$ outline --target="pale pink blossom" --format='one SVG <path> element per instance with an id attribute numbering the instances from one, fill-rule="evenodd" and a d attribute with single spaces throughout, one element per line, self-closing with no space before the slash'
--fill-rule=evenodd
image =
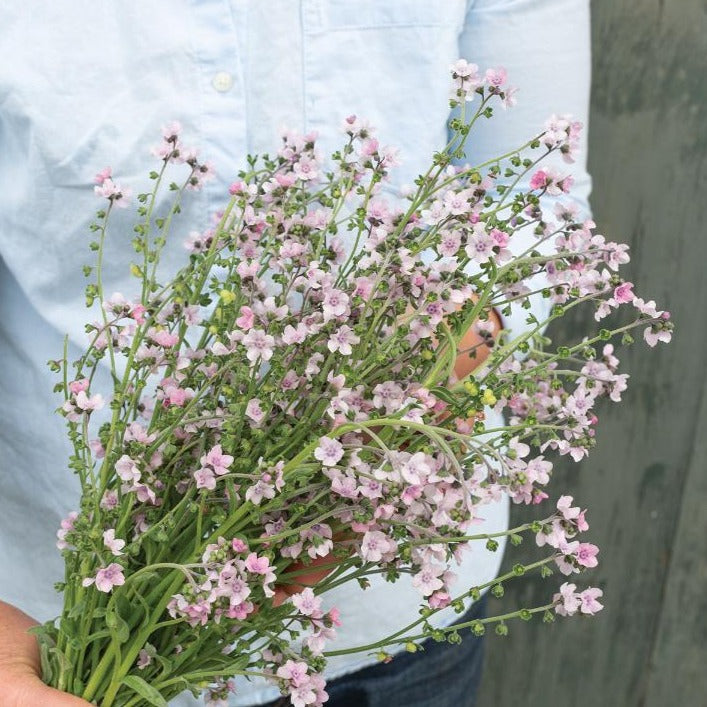
<path id="1" fill-rule="evenodd" d="M 320 438 L 318 447 L 314 451 L 315 458 L 322 462 L 323 466 L 335 466 L 341 460 L 344 455 L 344 450 L 342 444 L 336 439 L 324 436 Z"/>
<path id="2" fill-rule="evenodd" d="M 261 407 L 261 401 L 257 398 L 253 398 L 247 402 L 245 413 L 247 417 L 251 419 L 256 426 L 258 426 L 263 422 L 265 415 Z"/>
<path id="3" fill-rule="evenodd" d="M 110 563 L 106 568 L 99 569 L 95 577 L 91 578 L 84 578 L 82 582 L 83 587 L 91 586 L 95 583 L 96 589 L 105 593 L 109 593 L 116 586 L 120 586 L 125 583 L 125 579 L 122 566 L 116 563 Z"/>
<path id="4" fill-rule="evenodd" d="M 565 582 L 560 586 L 560 592 L 553 595 L 553 601 L 556 602 L 555 610 L 557 614 L 565 616 L 570 616 L 575 614 L 579 608 L 582 601 L 576 591 L 576 585 L 571 583 Z"/>
<path id="5" fill-rule="evenodd" d="M 234 460 L 233 456 L 223 453 L 221 445 L 217 444 L 205 455 L 201 457 L 200 461 L 202 465 L 211 467 L 216 475 L 223 475 L 227 473 L 230 466 Z"/>
<path id="6" fill-rule="evenodd" d="M 165 348 L 170 348 L 176 345 L 179 341 L 179 335 L 171 333 L 165 330 L 150 330 L 149 335 L 150 339 L 155 343 Z"/>
<path id="7" fill-rule="evenodd" d="M 104 493 L 99 504 L 102 509 L 107 510 L 112 510 L 117 508 L 119 500 L 117 491 L 111 489 L 107 489 Z"/>
<path id="8" fill-rule="evenodd" d="M 113 555 L 118 556 L 123 555 L 122 548 L 126 545 L 125 540 L 122 540 L 115 537 L 115 529 L 109 529 L 103 532 L 103 537 L 104 545 L 110 550 Z"/>
<path id="9" fill-rule="evenodd" d="M 603 605 L 597 599 L 603 595 L 603 591 L 598 588 L 590 587 L 581 592 L 579 596 L 581 604 L 580 605 L 580 611 L 582 614 L 593 615 L 603 609 Z"/>
<path id="10" fill-rule="evenodd" d="M 67 534 L 74 529 L 74 524 L 78 516 L 78 512 L 71 511 L 66 518 L 61 520 L 59 529 L 56 534 L 57 540 L 56 546 L 59 550 L 63 550 L 69 548 L 69 544 L 66 540 Z"/>
<path id="11" fill-rule="evenodd" d="M 90 412 L 102 409 L 105 403 L 103 398 L 100 394 L 96 394 L 90 397 L 86 394 L 85 390 L 80 390 L 76 396 L 75 403 L 76 407 L 86 412 Z"/>
<path id="12" fill-rule="evenodd" d="M 343 315 L 348 311 L 348 305 L 349 299 L 345 292 L 332 288 L 325 292 L 322 308 L 325 322 Z"/>
<path id="13" fill-rule="evenodd" d="M 397 548 L 397 544 L 381 531 L 373 530 L 365 533 L 362 539 L 360 553 L 364 560 L 368 562 L 380 562 L 384 556 L 390 556 Z"/>
<path id="14" fill-rule="evenodd" d="M 243 338 L 241 343 L 247 348 L 246 356 L 250 362 L 254 363 L 258 360 L 267 361 L 272 357 L 274 351 L 275 339 L 270 335 L 266 334 L 263 330 L 255 329 L 251 329 Z"/>
<path id="15" fill-rule="evenodd" d="M 141 474 L 137 462 L 124 453 L 117 461 L 114 468 L 119 478 L 127 483 L 135 483 L 140 480 Z"/>
<path id="16" fill-rule="evenodd" d="M 196 487 L 200 489 L 204 488 L 210 490 L 214 490 L 216 486 L 216 479 L 213 470 L 207 467 L 203 467 L 194 472 L 194 478 L 196 481 Z"/>
<path id="17" fill-rule="evenodd" d="M 588 568 L 592 568 L 598 566 L 598 561 L 596 557 L 600 549 L 597 546 L 590 543 L 580 543 L 574 553 L 575 558 L 580 565 Z"/>
<path id="18" fill-rule="evenodd" d="M 617 302 L 622 304 L 625 303 L 633 302 L 635 296 L 633 292 L 633 284 L 630 282 L 625 282 L 614 289 L 614 298 Z"/>
<path id="19" fill-rule="evenodd" d="M 309 586 L 301 592 L 291 595 L 292 604 L 297 608 L 299 612 L 307 616 L 320 619 L 323 614 L 321 610 L 321 606 L 322 600 L 314 594 L 314 592 Z"/>
<path id="20" fill-rule="evenodd" d="M 95 175 L 94 179 L 94 183 L 98 185 L 102 185 L 106 180 L 111 178 L 112 174 L 112 169 L 109 165 Z"/>
<path id="21" fill-rule="evenodd" d="M 333 353 L 338 351 L 343 355 L 352 355 L 352 346 L 359 343 L 360 339 L 348 325 L 344 324 L 331 335 L 327 344 L 328 349 Z"/>
<path id="22" fill-rule="evenodd" d="M 421 570 L 412 577 L 412 585 L 424 596 L 428 596 L 443 587 L 444 583 L 440 577 L 447 568 L 443 565 L 426 564 L 422 566 Z"/>
<path id="23" fill-rule="evenodd" d="M 236 320 L 236 325 L 243 330 L 246 331 L 250 330 L 254 324 L 254 312 L 250 307 L 246 306 L 242 306 L 240 310 L 240 316 Z"/>

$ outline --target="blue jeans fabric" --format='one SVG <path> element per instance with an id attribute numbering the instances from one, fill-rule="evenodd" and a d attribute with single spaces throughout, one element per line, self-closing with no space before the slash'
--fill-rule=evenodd
<path id="1" fill-rule="evenodd" d="M 483 638 L 474 636 L 468 629 L 461 632 L 464 639 L 461 644 L 438 643 L 431 640 L 424 642 L 425 650 L 414 653 L 402 653 L 386 664 L 377 664 L 329 682 L 326 689 L 330 696 L 325 707 L 474 707 L 481 678 L 483 662 Z M 486 613 L 486 594 L 459 619 L 459 623 L 484 617 Z M 268 707 L 284 707 L 291 704 L 287 697 L 271 703 Z"/>

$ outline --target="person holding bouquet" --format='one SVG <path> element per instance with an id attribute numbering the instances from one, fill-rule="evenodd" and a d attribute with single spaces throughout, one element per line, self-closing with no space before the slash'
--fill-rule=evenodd
<path id="1" fill-rule="evenodd" d="M 522 143 L 554 112 L 568 112 L 587 125 L 589 84 L 589 0 L 450 0 L 441 4 L 414 0 L 357 0 L 301 0 L 126 3 L 113 7 L 85 3 L 47 6 L 30 0 L 0 8 L 0 47 L 10 60 L 0 67 L 0 411 L 0 600 L 0 705 L 81 705 L 85 701 L 50 689 L 39 680 L 39 658 L 28 615 L 41 622 L 58 613 L 58 597 L 51 587 L 63 574 L 55 534 L 67 512 L 76 506 L 77 487 L 65 469 L 69 454 L 45 365 L 62 347 L 62 333 L 68 330 L 70 351 L 83 344 L 83 284 L 77 279 L 77 253 L 83 251 L 92 195 L 87 187 L 109 154 L 118 157 L 113 169 L 129 179 L 141 173 L 141 156 L 158 126 L 175 116 L 197 138 L 213 164 L 215 176 L 185 210 L 211 211 L 246 154 L 269 152 L 282 125 L 306 133 L 317 132 L 326 152 L 337 144 L 333 129 L 352 113 L 372 122 L 382 143 L 399 146 L 404 161 L 382 189 L 391 200 L 405 190 L 447 140 L 449 112 L 447 70 L 460 56 L 483 67 L 497 67 L 482 80 L 503 82 L 506 72 L 522 89 L 513 108 L 480 125 L 459 163 L 481 163 Z M 473 705 L 481 672 L 481 639 L 468 638 L 461 647 L 441 644 L 379 664 L 370 655 L 345 655 L 331 660 L 327 672 L 331 705 Z M 419 598 L 407 577 L 393 584 L 374 577 L 368 590 L 346 584 L 331 593 L 343 621 L 334 649 L 370 644 L 417 618 Z M 457 570 L 459 586 L 481 585 L 497 576 L 503 547 L 491 551 L 475 545 Z M 104 276 L 115 290 L 126 291 L 132 253 L 127 241 L 107 244 Z M 239 682 L 229 705 L 257 705 L 278 700 L 276 688 L 258 679 Z M 564 166 L 574 180 L 573 198 L 580 213 L 587 214 L 591 182 L 586 170 L 586 150 L 580 149 L 574 164 Z M 491 534 L 508 528 L 508 498 L 487 505 L 477 532 Z M 526 327 L 527 311 L 516 308 L 497 325 L 518 334 Z M 168 243 L 162 260 L 175 270 L 183 251 L 180 242 Z M 482 346 L 474 362 L 462 356 L 457 363 L 461 377 L 481 362 Z M 314 584 L 323 574 L 312 568 L 299 578 L 300 585 Z M 441 626 L 460 619 L 450 607 L 436 617 Z M 531 299 L 541 320 L 548 304 L 538 296 Z M 468 607 L 468 617 L 483 615 L 483 599 Z M 188 697 L 174 704 L 193 704 Z M 509 89 L 507 103 L 516 101 Z"/>

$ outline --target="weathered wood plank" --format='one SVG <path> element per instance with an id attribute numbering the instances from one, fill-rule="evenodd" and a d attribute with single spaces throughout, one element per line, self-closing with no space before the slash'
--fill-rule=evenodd
<path id="1" fill-rule="evenodd" d="M 707 664 L 707 613 L 704 600 L 707 542 L 701 503 L 705 490 L 707 421 L 700 410 L 700 397 L 706 382 L 707 322 L 702 303 L 707 302 L 707 241 L 702 214 L 707 188 L 707 5 L 699 0 L 593 0 L 593 92 L 590 128 L 590 169 L 594 178 L 593 208 L 601 233 L 630 243 L 634 257 L 628 273 L 638 286 L 672 311 L 678 329 L 672 346 L 651 351 L 639 344 L 623 354 L 623 369 L 632 375 L 623 405 L 601 407 L 597 450 L 579 467 L 558 463 L 555 488 L 568 492 L 589 509 L 590 539 L 602 547 L 600 567 L 584 580 L 604 588 L 606 608 L 596 619 L 559 621 L 549 628 L 538 623 L 512 626 L 508 639 L 489 638 L 487 665 L 480 703 L 481 707 L 638 705 L 705 705 L 703 666 Z M 543 602 L 561 580 L 556 574 L 550 581 L 524 577 L 495 604 L 501 610 Z M 557 336 L 578 336 L 589 321 L 578 316 L 564 323 Z M 515 509 L 515 521 L 539 516 L 536 510 Z M 538 553 L 529 546 L 522 553 L 527 560 Z M 518 561 L 514 552 L 505 563 Z"/>
<path id="2" fill-rule="evenodd" d="M 663 707 L 667 705 L 707 705 L 707 554 L 705 547 L 707 536 L 707 388 L 703 390 L 701 409 L 697 419 L 696 437 L 683 496 L 679 522 L 668 572 L 661 615 L 646 682 L 645 707 Z"/>

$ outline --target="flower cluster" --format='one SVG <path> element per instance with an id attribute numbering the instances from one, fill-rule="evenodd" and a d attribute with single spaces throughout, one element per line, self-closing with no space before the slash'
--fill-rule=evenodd
<path id="1" fill-rule="evenodd" d="M 553 153 L 570 163 L 578 147 L 579 125 L 568 116 L 551 116 L 542 131 L 506 158 L 476 166 L 456 165 L 474 120 L 516 100 L 502 68 L 484 72 L 462 60 L 453 66 L 453 137 L 404 201 L 389 201 L 380 189 L 398 160 L 395 149 L 379 144 L 371 125 L 354 115 L 343 121 L 344 145 L 327 161 L 318 153 L 316 135 L 285 134 L 274 157 L 254 158 L 228 189 L 230 199 L 211 227 L 188 232 L 185 267 L 164 283 L 158 265 L 183 196 L 209 179 L 213 170 L 181 142 L 179 124 L 167 125 L 155 154 L 162 163 L 151 192 L 140 194 L 134 247 L 143 262 L 132 267 L 140 292 L 105 296 L 100 276 L 86 287 L 87 300 L 100 302 L 100 320 L 88 326 L 89 346 L 70 376 L 63 361 L 63 412 L 76 451 L 71 463 L 83 486 L 81 508 L 64 521 L 57 537 L 68 566 L 65 612 L 52 654 L 75 669 L 53 673 L 52 684 L 108 706 L 146 692 L 167 699 L 207 682 L 210 703 L 223 705 L 237 675 L 265 675 L 298 705 L 320 705 L 327 699 L 322 673 L 339 614 L 322 606 L 328 589 L 378 573 L 393 582 L 406 574 L 420 595 L 421 617 L 417 625 L 376 644 L 394 651 L 431 635 L 454 640 L 452 629 L 433 629 L 428 617 L 450 605 L 456 608 L 528 569 L 522 566 L 484 587 L 455 587 L 455 568 L 471 542 L 482 538 L 493 551 L 499 541 L 473 532 L 485 506 L 505 495 L 517 503 L 548 505 L 553 453 L 582 459 L 595 444 L 595 402 L 603 396 L 618 402 L 626 386 L 611 339 L 630 341 L 630 330 L 641 327 L 648 345 L 671 339 L 670 316 L 636 296 L 618 270 L 628 259 L 627 248 L 604 238 L 566 202 L 546 214 L 543 197 L 570 193 L 572 177 L 536 163 Z M 597 547 L 576 537 L 588 529 L 585 512 L 562 495 L 545 519 L 507 531 L 514 541 L 527 531 L 549 555 L 530 567 L 572 575 L 597 565 Z M 550 301 L 550 321 L 583 302 L 594 307 L 596 319 L 630 317 L 574 343 L 555 346 L 542 336 L 546 322 L 529 314 L 527 331 L 495 333 L 493 320 L 539 295 Z M 600 591 L 565 583 L 546 605 L 516 615 L 596 613 Z M 107 200 L 93 227 L 100 264 L 111 211 L 127 197 L 105 169 L 97 178 L 99 196 Z M 111 370 L 110 418 L 100 424 L 91 414 L 105 404 L 91 383 L 99 365 Z M 175 198 L 167 213 L 153 213 L 167 174 L 187 167 L 181 183 L 169 184 Z M 328 568 L 314 589 L 297 582 L 315 566 Z M 508 417 L 501 427 L 486 424 L 492 408 Z M 471 373 L 456 373 L 457 361 L 471 362 Z M 478 109 L 469 119 L 466 104 L 478 96 Z"/>

